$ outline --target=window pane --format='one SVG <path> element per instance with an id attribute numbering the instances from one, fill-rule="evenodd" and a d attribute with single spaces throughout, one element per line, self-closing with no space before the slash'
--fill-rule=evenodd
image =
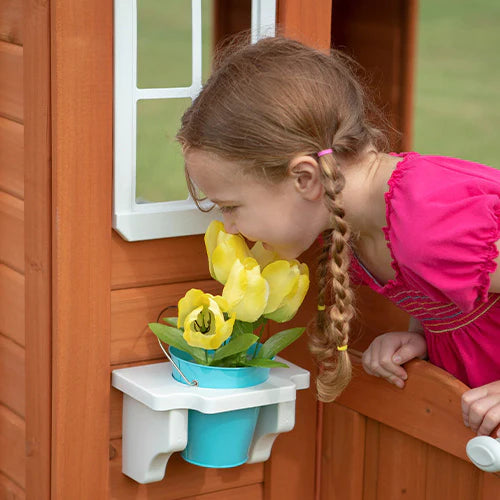
<path id="1" fill-rule="evenodd" d="M 190 86 L 192 79 L 191 65 L 192 53 L 191 0 L 138 0 L 137 53 L 137 87 L 142 88 L 157 88 Z"/>
<path id="2" fill-rule="evenodd" d="M 163 99 L 141 100 L 137 102 L 137 128 L 136 203 L 142 203 L 181 200 L 188 198 L 188 191 L 184 174 L 184 165 L 180 146 L 175 140 L 175 136 L 180 126 L 180 118 L 191 103 L 190 99 L 184 98 L 182 99 Z"/>
<path id="3" fill-rule="evenodd" d="M 214 16 L 213 13 L 213 0 L 202 0 L 202 81 L 205 82 L 210 74 L 211 70 L 211 65 L 214 42 L 213 21 Z"/>

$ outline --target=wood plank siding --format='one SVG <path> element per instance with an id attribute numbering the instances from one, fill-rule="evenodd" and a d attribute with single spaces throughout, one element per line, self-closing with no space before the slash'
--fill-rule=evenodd
<path id="1" fill-rule="evenodd" d="M 22 2 L 17 0 L 0 0 L 0 498 L 22 499 L 25 495 L 25 427 L 26 404 L 25 389 L 25 296 L 24 255 L 24 213 L 23 98 Z"/>

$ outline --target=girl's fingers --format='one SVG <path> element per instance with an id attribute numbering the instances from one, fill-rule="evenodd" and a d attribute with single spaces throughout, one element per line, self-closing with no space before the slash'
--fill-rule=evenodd
<path id="1" fill-rule="evenodd" d="M 477 401 L 483 399 L 488 395 L 488 391 L 485 385 L 477 388 L 469 390 L 463 394 L 461 399 L 462 413 L 463 420 L 465 426 L 469 427 L 471 426 L 470 419 L 471 405 Z"/>
<path id="2" fill-rule="evenodd" d="M 493 394 L 477 400 L 470 404 L 468 416 L 468 426 L 474 431 L 481 435 L 489 435 L 500 422 L 500 395 L 496 394 Z"/>

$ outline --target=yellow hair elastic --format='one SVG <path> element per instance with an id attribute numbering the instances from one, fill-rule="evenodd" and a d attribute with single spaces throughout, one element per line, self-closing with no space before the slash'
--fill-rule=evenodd
<path id="1" fill-rule="evenodd" d="M 348 347 L 347 343 L 346 345 L 340 346 L 337 347 L 337 350 L 340 351 L 346 351 Z"/>
<path id="2" fill-rule="evenodd" d="M 324 311 L 326 307 L 325 305 L 318 305 L 317 307 L 318 311 Z"/>

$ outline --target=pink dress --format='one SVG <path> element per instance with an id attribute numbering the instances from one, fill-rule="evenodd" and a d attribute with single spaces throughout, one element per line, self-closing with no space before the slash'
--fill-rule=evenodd
<path id="1" fill-rule="evenodd" d="M 424 156 L 417 153 L 403 153 L 389 181 L 389 191 L 385 194 L 387 226 L 383 229 L 391 255 L 395 278 L 384 285 L 378 282 L 354 254 L 351 264 L 351 273 L 354 283 L 364 283 L 419 320 L 425 329 L 429 360 L 452 374 L 470 387 L 476 387 L 500 379 L 500 294 L 488 293 L 491 273 L 496 269 L 495 259 L 498 254 L 495 243 L 499 238 L 500 194 L 500 172 L 490 167 L 457 159 L 437 156 Z"/>

